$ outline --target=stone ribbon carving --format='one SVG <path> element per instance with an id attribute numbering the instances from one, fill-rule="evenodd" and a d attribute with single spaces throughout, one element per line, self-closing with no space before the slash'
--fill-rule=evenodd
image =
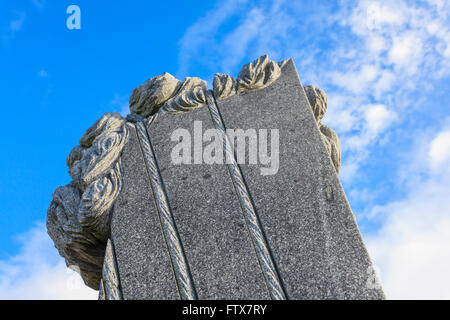
<path id="1" fill-rule="evenodd" d="M 165 113 L 179 113 L 188 112 L 192 110 L 203 106 L 206 101 L 205 97 L 205 93 L 207 89 L 207 83 L 203 79 L 192 77 L 194 78 L 187 77 L 183 83 L 167 73 L 160 75 L 146 81 L 145 83 L 134 90 L 130 98 L 130 113 L 137 114 L 143 117 L 147 117 L 154 114 L 159 111 Z"/>
<path id="2" fill-rule="evenodd" d="M 136 130 L 145 160 L 145 164 L 147 169 L 150 180 L 161 227 L 163 237 L 167 246 L 178 291 L 181 299 L 186 300 L 193 300 L 197 299 L 197 295 L 193 283 L 192 277 L 190 273 L 187 261 L 183 250 L 180 237 L 177 230 L 172 212 L 168 202 L 162 179 L 150 139 L 145 124 L 141 121 L 136 121 Z"/>
<path id="3" fill-rule="evenodd" d="M 340 165 L 341 161 L 340 144 L 338 137 L 335 131 L 328 127 L 322 124 L 322 119 L 326 113 L 327 105 L 327 97 L 324 91 L 316 87 L 311 85 L 307 86 L 304 86 L 305 91 L 312 109 L 315 118 L 322 136 L 322 139 L 330 156 L 334 166 L 337 173 L 339 173 Z"/>
<path id="4" fill-rule="evenodd" d="M 283 288 L 272 257 L 270 253 L 268 244 L 261 227 L 256 211 L 251 200 L 250 195 L 234 153 L 233 146 L 229 139 L 221 116 L 213 98 L 212 93 L 208 93 L 208 107 L 217 130 L 219 132 L 222 139 L 227 161 L 226 161 L 232 182 L 235 188 L 239 201 L 247 228 L 256 253 L 257 258 L 267 287 L 270 295 L 275 300 L 286 300 L 286 295 Z"/>
<path id="5" fill-rule="evenodd" d="M 170 98 L 176 93 L 180 91 L 181 86 L 181 82 L 168 73 L 164 73 L 163 75 L 154 77 L 148 80 L 143 84 L 135 89 L 132 94 L 129 101 L 129 106 L 131 114 L 138 114 L 144 117 L 147 117 L 153 114 Z"/>
<path id="6" fill-rule="evenodd" d="M 100 285 L 99 296 L 98 300 L 123 300 L 123 297 L 120 284 L 119 272 L 115 255 L 114 247 L 111 239 L 108 239 L 105 254 L 102 273 L 102 277 Z"/>
<path id="7" fill-rule="evenodd" d="M 166 72 L 164 74 L 150 79 L 134 90 L 130 98 L 130 112 L 146 118 L 156 113 L 181 113 L 190 111 L 204 106 L 206 102 L 205 96 L 207 89 L 207 82 L 199 78 L 187 78 L 182 82 Z M 238 93 L 242 93 L 246 91 L 260 89 L 268 86 L 280 77 L 283 61 L 279 64 L 269 59 L 268 56 L 264 55 L 253 62 L 244 65 L 236 79 L 224 74 L 216 74 L 213 83 L 213 90 L 215 98 L 219 100 Z"/>
<path id="8" fill-rule="evenodd" d="M 96 122 L 83 136 L 80 140 L 80 146 L 75 147 L 67 158 L 67 164 L 73 181 L 68 185 L 56 189 L 47 214 L 47 226 L 48 232 L 60 254 L 65 259 L 68 266 L 77 266 L 86 285 L 96 290 L 99 288 L 107 241 L 110 235 L 110 227 L 111 209 L 121 189 L 122 182 L 120 170 L 120 155 L 128 140 L 129 133 L 125 125 L 126 121 L 117 113 L 107 113 Z"/>
<path id="9" fill-rule="evenodd" d="M 276 80 L 278 79 L 281 74 L 281 68 L 279 64 L 269 59 L 267 55 L 264 55 L 254 61 L 243 66 L 236 80 L 228 75 L 220 74 L 216 74 L 214 78 L 213 89 L 214 95 L 217 100 L 223 99 L 232 95 L 250 90 L 261 89 L 268 86 Z"/>
<path id="10" fill-rule="evenodd" d="M 215 74 L 212 92 L 208 91 L 206 82 L 199 78 L 186 78 L 183 82 L 166 73 L 150 79 L 134 90 L 130 98 L 130 115 L 125 119 L 117 113 L 105 113 L 80 139 L 80 145 L 73 149 L 67 159 L 67 163 L 72 182 L 55 190 L 47 215 L 47 226 L 48 232 L 60 254 L 70 267 L 78 267 L 86 285 L 94 289 L 100 288 L 101 297 L 121 298 L 112 242 L 110 240 L 110 224 L 112 208 L 121 190 L 122 183 L 121 172 L 121 153 L 128 141 L 129 131 L 127 121 L 136 123 L 136 131 L 145 154 L 146 164 L 151 175 L 152 188 L 157 201 L 159 214 L 165 239 L 169 249 L 180 296 L 184 299 L 197 299 L 196 293 L 179 237 L 175 231 L 174 221 L 168 206 L 148 134 L 143 123 L 149 124 L 163 114 L 184 113 L 207 105 L 217 128 L 224 132 L 224 126 L 214 101 L 251 90 L 257 90 L 268 86 L 279 78 L 286 60 L 279 63 L 269 60 L 267 56 L 263 56 L 243 67 L 236 79 L 224 74 Z M 286 297 L 240 171 L 232 152 L 228 146 L 227 155 L 231 161 L 229 168 L 249 231 L 269 292 L 274 299 L 285 299 Z M 338 137 L 335 132 L 320 123 L 326 111 L 327 98 L 323 91 L 312 86 L 304 86 L 305 90 L 327 149 L 338 173 L 340 165 L 340 150 Z M 224 141 L 226 149 L 228 144 Z"/>

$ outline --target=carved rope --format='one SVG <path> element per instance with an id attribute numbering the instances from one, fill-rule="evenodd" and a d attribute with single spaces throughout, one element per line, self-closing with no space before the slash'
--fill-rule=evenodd
<path id="1" fill-rule="evenodd" d="M 231 143 L 226 133 L 224 124 L 211 92 L 208 92 L 206 96 L 207 98 L 207 103 L 212 119 L 219 134 L 222 138 L 223 144 L 225 150 L 227 166 L 236 192 L 253 246 L 267 287 L 272 299 L 279 300 L 285 300 L 286 296 L 276 269 L 271 255 L 269 251 L 268 244 L 263 234 L 261 226 L 255 209 L 251 200 L 249 192 L 245 183 L 239 166 L 238 166 L 234 152 L 234 147 Z"/>
<path id="2" fill-rule="evenodd" d="M 162 229 L 164 238 L 167 246 L 180 298 L 184 300 L 195 300 L 197 297 L 185 255 L 183 251 L 180 238 L 177 231 L 173 215 L 169 206 L 156 158 L 152 147 L 150 138 L 146 129 L 144 122 L 138 121 L 136 124 L 136 130 L 142 150 L 151 184 L 159 219 Z"/>
<path id="3" fill-rule="evenodd" d="M 123 297 L 120 285 L 119 272 L 116 259 L 114 247 L 111 239 L 108 239 L 107 246 L 106 245 L 105 255 L 102 273 L 102 279 L 100 285 L 99 296 L 99 300 L 123 300 Z"/>

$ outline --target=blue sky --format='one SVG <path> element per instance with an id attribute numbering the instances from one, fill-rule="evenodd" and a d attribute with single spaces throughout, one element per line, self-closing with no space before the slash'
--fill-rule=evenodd
<path id="1" fill-rule="evenodd" d="M 242 65 L 264 54 L 275 60 L 293 57 L 303 84 L 315 84 L 328 94 L 328 110 L 324 122 L 339 133 L 342 150 L 341 180 L 388 296 L 392 298 L 450 298 L 450 236 L 450 106 L 450 4 L 445 0 L 401 1 L 330 1 L 326 3 L 310 1 L 187 1 L 171 2 L 130 0 L 126 2 L 98 1 L 0 0 L 0 90 L 4 115 L 0 170 L 0 298 L 65 298 L 95 297 L 95 292 L 80 286 L 67 290 L 67 284 L 77 276 L 66 270 L 45 232 L 45 215 L 54 189 L 69 182 L 65 159 L 85 130 L 103 114 L 110 111 L 127 112 L 127 102 L 132 90 L 150 77 L 168 72 L 182 80 L 185 76 L 198 76 L 211 82 L 214 72 L 237 74 Z M 73 3 L 81 8 L 81 30 L 68 30 L 66 8 Z"/>

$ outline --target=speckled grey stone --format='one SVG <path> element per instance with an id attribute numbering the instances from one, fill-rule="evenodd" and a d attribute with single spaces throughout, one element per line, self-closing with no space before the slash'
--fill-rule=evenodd
<path id="1" fill-rule="evenodd" d="M 172 133 L 175 129 L 183 128 L 193 133 L 194 121 L 202 121 L 203 130 L 214 128 L 208 109 L 204 107 L 185 114 L 167 114 L 156 120 L 149 126 L 149 132 L 162 176 L 169 201 L 189 266 L 197 294 L 199 299 L 270 299 L 246 229 L 240 208 L 226 166 L 222 164 L 206 165 L 208 164 L 174 165 L 171 160 L 171 152 L 176 143 L 170 139 Z"/>
<path id="2" fill-rule="evenodd" d="M 331 159 L 328 153 L 292 60 L 282 63 L 282 75 L 265 88 L 237 93 L 219 100 L 217 104 L 227 129 L 278 129 L 280 134 L 279 149 L 280 168 L 275 175 L 261 175 L 260 165 L 239 164 L 253 201 L 286 294 L 288 299 L 384 299 L 384 294 L 374 274 L 371 261 Z M 186 128 L 194 138 L 194 121 L 201 121 L 203 131 L 215 127 L 207 106 L 198 103 L 192 111 L 180 114 L 163 113 L 152 122 L 148 130 L 168 200 L 196 295 L 200 299 L 269 299 L 270 295 L 255 253 L 232 180 L 225 164 L 173 164 L 171 157 L 172 148 L 179 142 L 170 140 L 175 129 Z M 180 299 L 179 294 L 157 210 L 142 149 L 132 123 L 127 123 L 131 133 L 121 158 L 123 188 L 114 206 L 111 225 L 111 238 L 114 245 L 121 289 L 124 299 Z"/>
<path id="3" fill-rule="evenodd" d="M 372 264 L 342 187 L 322 139 L 292 59 L 284 65 L 281 77 L 268 87 L 227 98 L 217 102 L 226 128 L 257 129 L 279 129 L 280 141 L 280 166 L 277 174 L 264 176 L 260 174 L 260 165 L 240 165 L 254 202 L 288 297 L 292 299 L 384 299 L 384 294 L 381 287 L 375 285 Z"/>
<path id="4" fill-rule="evenodd" d="M 123 152 L 122 161 L 123 187 L 114 207 L 111 225 L 111 236 L 114 243 L 121 287 L 124 299 L 179 299 L 169 259 L 155 208 L 151 187 L 148 179 L 142 154 L 134 128 L 129 125 L 131 130 L 130 139 Z"/>

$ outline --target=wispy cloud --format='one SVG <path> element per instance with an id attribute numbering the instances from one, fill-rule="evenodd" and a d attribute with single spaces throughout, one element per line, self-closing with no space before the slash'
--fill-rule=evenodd
<path id="1" fill-rule="evenodd" d="M 240 63 L 247 53 L 247 48 L 249 44 L 254 38 L 258 36 L 261 28 L 261 25 L 264 21 L 264 13 L 258 8 L 253 8 L 248 13 L 240 25 L 225 37 L 222 42 L 222 46 L 234 53 L 226 56 L 222 59 L 221 68 L 224 72 L 231 71 Z"/>
<path id="2" fill-rule="evenodd" d="M 449 297 L 447 272 L 450 261 L 446 254 L 442 254 L 442 262 L 436 263 L 440 252 L 450 252 L 448 235 L 444 231 L 450 221 L 449 202 L 450 181 L 448 169 L 449 130 L 444 119 L 448 114 L 448 102 L 435 100 L 450 75 L 450 5 L 449 1 L 429 0 L 370 1 L 366 0 L 339 1 L 337 5 L 303 1 L 289 1 L 276 0 L 246 3 L 244 9 L 226 11 L 216 20 L 217 12 L 211 12 L 193 25 L 204 41 L 194 42 L 188 32 L 181 42 L 180 61 L 185 71 L 195 64 L 213 72 L 236 73 L 241 65 L 262 54 L 269 54 L 272 59 L 294 58 L 302 81 L 322 87 L 328 95 L 328 109 L 324 122 L 339 133 L 343 155 L 341 177 L 351 201 L 364 203 L 364 212 L 357 215 L 361 219 L 367 219 L 379 227 L 379 233 L 370 237 L 369 246 L 381 271 L 389 297 Z M 391 191 L 390 200 L 379 200 L 384 188 Z M 235 22 L 226 32 L 218 33 L 225 23 L 231 20 Z M 385 182 L 379 176 L 389 176 Z M 368 182 L 369 174 L 375 176 Z"/>
<path id="3" fill-rule="evenodd" d="M 278 1 L 261 1 L 256 4 L 248 3 L 236 14 L 236 4 L 225 6 L 224 11 L 213 10 L 191 27 L 180 42 L 180 62 L 183 72 L 189 69 L 189 64 L 205 65 L 211 71 L 234 73 L 244 63 L 262 54 L 269 54 L 273 59 L 294 58 L 304 81 L 313 83 L 325 89 L 329 97 L 329 110 L 325 119 L 340 135 L 346 154 L 343 165 L 357 168 L 370 155 L 369 148 L 383 140 L 385 133 L 393 124 L 400 125 L 407 116 L 398 117 L 398 113 L 408 113 L 418 102 L 416 96 L 418 90 L 426 90 L 426 82 L 430 86 L 432 81 L 450 75 L 450 51 L 449 10 L 447 4 L 435 1 L 422 2 L 402 1 L 356 1 L 341 3 L 339 9 L 318 4 L 312 5 L 304 1 L 294 2 Z M 217 31 L 229 18 L 237 22 L 232 29 L 219 35 Z M 349 182 L 355 177 L 343 174 L 342 178 Z"/>
<path id="4" fill-rule="evenodd" d="M 230 0 L 232 1 L 219 2 L 212 11 L 208 12 L 204 17 L 198 19 L 198 21 L 189 27 L 180 41 L 179 69 L 177 73 L 178 76 L 185 76 L 189 71 L 193 60 L 198 59 L 205 59 L 202 49 L 218 46 L 213 36 L 216 35 L 220 26 L 244 7 L 248 1 L 246 0 Z"/>
<path id="5" fill-rule="evenodd" d="M 413 152 L 412 156 L 422 163 L 426 175 L 409 175 L 409 186 L 407 194 L 404 198 L 372 209 L 371 219 L 383 219 L 382 227 L 377 233 L 367 238 L 367 244 L 374 260 L 378 267 L 382 282 L 389 298 L 394 299 L 450 299 L 450 253 L 450 209 L 448 197 L 450 191 L 450 132 L 447 128 L 431 137 L 422 155 Z"/>
<path id="6" fill-rule="evenodd" d="M 18 254 L 6 260 L 0 261 L 0 299 L 97 299 L 98 293 L 84 285 L 80 277 L 76 272 L 66 268 L 64 261 L 58 254 L 49 236 L 47 235 L 44 223 L 39 223 L 27 232 L 19 236 L 21 247 Z"/>

